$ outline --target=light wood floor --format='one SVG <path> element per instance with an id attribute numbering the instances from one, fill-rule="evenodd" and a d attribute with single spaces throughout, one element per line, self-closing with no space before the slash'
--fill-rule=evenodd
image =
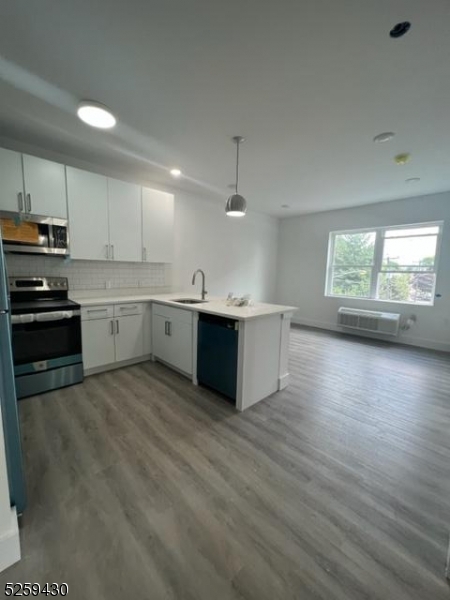
<path id="1" fill-rule="evenodd" d="M 450 356 L 309 330 L 293 329 L 291 339 L 291 386 L 240 415 L 209 391 L 193 387 L 188 381 L 158 364 L 149 363 L 87 378 L 84 384 L 20 402 L 30 506 L 24 515 L 21 529 L 23 560 L 0 575 L 0 591 L 6 582 L 68 582 L 71 600 L 231 600 L 449 600 L 450 590 L 443 576 L 450 524 Z"/>

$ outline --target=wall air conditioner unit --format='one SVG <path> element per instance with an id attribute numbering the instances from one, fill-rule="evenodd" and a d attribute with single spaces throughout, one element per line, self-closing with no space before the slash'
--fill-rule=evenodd
<path id="1" fill-rule="evenodd" d="M 338 311 L 338 325 L 344 328 L 347 328 L 364 331 L 373 332 L 386 335 L 397 336 L 398 334 L 401 314 L 395 313 L 391 313 L 363 310 L 344 307 L 340 307 Z"/>

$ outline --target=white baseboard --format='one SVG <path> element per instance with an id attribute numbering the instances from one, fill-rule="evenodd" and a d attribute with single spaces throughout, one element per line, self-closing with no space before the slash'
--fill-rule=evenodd
<path id="1" fill-rule="evenodd" d="M 386 335 L 360 331 L 349 331 L 337 326 L 337 324 L 328 322 L 296 318 L 291 320 L 293 324 L 302 325 L 316 328 L 369 338 L 388 341 L 392 343 L 407 345 L 446 352 L 450 352 L 450 343 L 446 343 L 419 337 L 411 336 L 404 336 L 400 334 L 398 337 L 394 337 Z"/>
<path id="2" fill-rule="evenodd" d="M 285 389 L 289 384 L 290 379 L 290 375 L 289 372 L 278 378 L 278 389 L 279 391 Z"/>
<path id="3" fill-rule="evenodd" d="M 20 560 L 21 557 L 19 532 L 16 512 L 15 508 L 11 508 L 11 521 L 9 529 L 0 537 L 0 573 L 4 570 Z"/>
<path id="4" fill-rule="evenodd" d="M 188 378 L 192 380 L 193 382 L 193 375 L 192 373 L 188 373 L 181 370 L 156 356 L 152 356 L 152 360 L 156 362 L 160 362 L 160 363 L 183 376 Z M 197 382 L 195 385 L 199 383 Z"/>
<path id="5" fill-rule="evenodd" d="M 84 369 L 84 376 L 86 377 L 91 375 L 98 374 L 103 372 L 112 370 L 133 365 L 152 360 L 152 355 L 144 355 L 144 356 L 134 359 L 116 362 L 89 369 Z"/>

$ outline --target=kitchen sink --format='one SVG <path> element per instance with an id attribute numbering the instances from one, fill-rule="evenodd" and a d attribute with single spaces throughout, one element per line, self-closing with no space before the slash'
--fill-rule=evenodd
<path id="1" fill-rule="evenodd" d="M 207 300 L 193 299 L 188 298 L 184 298 L 182 299 L 177 299 L 172 301 L 174 302 L 184 304 L 196 304 L 205 303 L 209 302 Z"/>

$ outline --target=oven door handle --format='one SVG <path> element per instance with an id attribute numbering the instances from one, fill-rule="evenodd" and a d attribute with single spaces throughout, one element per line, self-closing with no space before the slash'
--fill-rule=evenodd
<path id="1" fill-rule="evenodd" d="M 53 312 L 46 312 L 34 314 L 34 321 L 39 322 L 59 321 L 61 320 L 70 319 L 80 315 L 80 311 L 57 311 Z"/>
<path id="2" fill-rule="evenodd" d="M 35 318 L 35 314 L 23 314 L 21 315 L 11 315 L 11 323 L 12 325 L 21 324 L 25 324 L 34 322 Z"/>

